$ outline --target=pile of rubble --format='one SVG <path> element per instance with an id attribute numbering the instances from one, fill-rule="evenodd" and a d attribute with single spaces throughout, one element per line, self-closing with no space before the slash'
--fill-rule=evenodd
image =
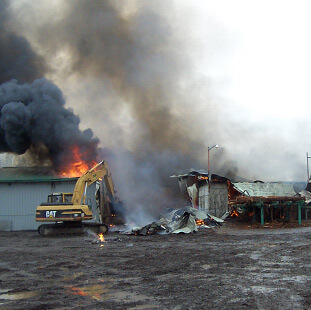
<path id="1" fill-rule="evenodd" d="M 169 210 L 165 215 L 161 216 L 160 220 L 156 222 L 151 223 L 142 227 L 137 227 L 126 233 L 129 234 L 139 235 L 158 234 L 167 234 L 190 233 L 197 232 L 199 228 L 213 228 L 223 224 L 224 220 L 213 216 L 192 207 L 185 207 L 185 208 Z"/>

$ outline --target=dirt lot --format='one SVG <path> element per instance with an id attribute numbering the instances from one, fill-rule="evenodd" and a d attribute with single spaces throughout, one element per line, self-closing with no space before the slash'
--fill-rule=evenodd
<path id="1" fill-rule="evenodd" d="M 110 232 L 106 235 L 104 243 L 95 243 L 93 237 L 85 236 L 43 238 L 34 232 L 0 232 L 0 308 L 5 309 L 188 309 L 311 309 L 311 303 L 311 245 L 311 227 L 273 229 L 265 228 L 253 229 L 227 224 L 214 230 L 202 229 L 197 233 L 186 235 L 158 235 L 146 236 L 122 235 Z"/>

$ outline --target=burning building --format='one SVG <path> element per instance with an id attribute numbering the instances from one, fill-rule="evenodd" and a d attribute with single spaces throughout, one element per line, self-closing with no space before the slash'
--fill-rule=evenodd
<path id="1" fill-rule="evenodd" d="M 183 197 L 185 201 L 191 203 L 194 208 L 207 212 L 207 213 L 217 217 L 222 217 L 228 210 L 228 185 L 230 182 L 227 178 L 212 174 L 210 182 L 209 181 L 208 173 L 204 171 L 197 171 L 193 170 L 186 174 L 181 175 L 177 175 L 171 176 L 177 178 Z"/>
<path id="2" fill-rule="evenodd" d="M 249 182 L 233 182 L 227 178 L 218 175 L 212 174 L 210 180 L 207 172 L 191 170 L 188 174 L 171 176 L 177 178 L 185 203 L 191 204 L 195 208 L 206 212 L 214 216 L 222 217 L 227 213 L 236 216 L 247 215 L 254 223 L 259 221 L 263 226 L 267 221 L 282 220 L 297 220 L 301 225 L 302 213 L 306 205 L 305 198 L 298 193 L 306 187 L 303 182 L 298 183 L 280 182 L 269 182 L 265 183 L 261 181 Z"/>

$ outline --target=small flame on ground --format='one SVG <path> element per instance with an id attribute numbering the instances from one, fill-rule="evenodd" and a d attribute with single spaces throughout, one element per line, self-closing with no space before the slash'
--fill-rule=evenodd
<path id="1" fill-rule="evenodd" d="M 104 237 L 104 236 L 101 232 L 99 235 L 98 233 L 98 237 L 100 241 L 101 242 L 105 242 Z"/>
<path id="2" fill-rule="evenodd" d="M 70 292 L 74 295 L 84 296 L 88 296 L 88 294 L 79 288 L 77 287 L 71 287 L 71 291 L 73 292 Z"/>
<path id="3" fill-rule="evenodd" d="M 83 296 L 87 296 L 97 300 L 99 300 L 103 297 L 101 296 L 107 293 L 107 288 L 103 287 L 103 285 L 98 285 L 94 284 L 96 285 L 85 286 L 83 287 L 67 286 L 66 293 L 74 295 Z"/>

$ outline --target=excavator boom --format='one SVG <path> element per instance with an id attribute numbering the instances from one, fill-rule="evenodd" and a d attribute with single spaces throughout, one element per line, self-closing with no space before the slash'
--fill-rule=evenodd
<path id="1" fill-rule="evenodd" d="M 110 171 L 108 166 L 106 162 L 102 161 L 96 165 L 79 178 L 75 186 L 72 199 L 72 203 L 75 205 L 85 204 L 86 191 L 88 186 L 89 186 L 96 181 L 103 178 L 103 177 L 107 176 L 108 172 L 110 175 Z"/>

